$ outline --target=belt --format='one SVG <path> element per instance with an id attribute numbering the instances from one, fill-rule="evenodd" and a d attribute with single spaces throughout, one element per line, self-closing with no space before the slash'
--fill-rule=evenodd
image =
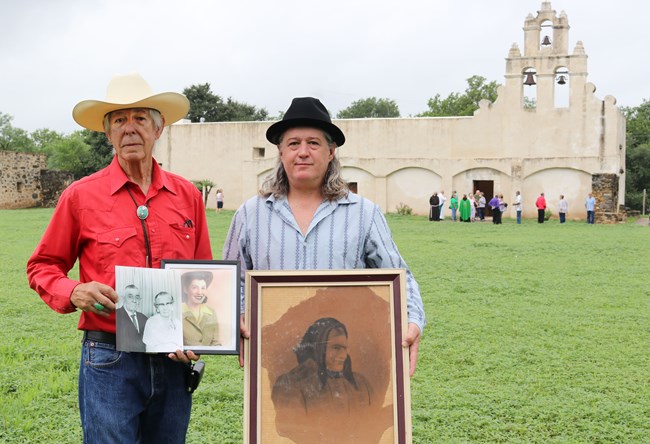
<path id="1" fill-rule="evenodd" d="M 83 339 L 115 345 L 116 343 L 116 335 L 108 332 L 91 330 L 85 330 L 84 333 Z"/>

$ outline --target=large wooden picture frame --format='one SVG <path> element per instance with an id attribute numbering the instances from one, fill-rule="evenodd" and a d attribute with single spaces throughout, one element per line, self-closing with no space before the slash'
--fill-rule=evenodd
<path id="1" fill-rule="evenodd" d="M 246 274 L 246 322 L 251 336 L 245 347 L 245 388 L 244 439 L 246 443 L 281 443 L 346 442 L 411 443 L 410 396 L 408 350 L 401 345 L 407 331 L 406 308 L 405 271 L 400 269 L 363 269 L 359 270 L 251 271 Z"/>

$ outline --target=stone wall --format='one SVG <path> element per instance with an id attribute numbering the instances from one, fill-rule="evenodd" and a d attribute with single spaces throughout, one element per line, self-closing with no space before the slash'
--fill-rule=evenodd
<path id="1" fill-rule="evenodd" d="M 60 171 L 42 170 L 41 175 L 41 187 L 42 199 L 39 206 L 46 207 L 55 207 L 62 192 L 66 188 L 73 182 L 74 178 L 72 173 L 64 171 Z"/>
<path id="2" fill-rule="evenodd" d="M 613 223 L 624 222 L 626 218 L 625 212 L 618 203 L 619 176 L 615 174 L 594 174 L 592 177 L 592 193 L 596 200 L 595 214 L 594 217 L 596 223 Z"/>
<path id="3" fill-rule="evenodd" d="M 41 172 L 46 167 L 46 158 L 45 154 L 24 153 L 9 151 L 0 151 L 0 207 L 5 209 L 26 208 L 40 206 L 42 197 L 40 180 Z"/>
<path id="4" fill-rule="evenodd" d="M 24 153 L 9 151 L 0 151 L 0 209 L 12 209 L 38 207 L 54 207 L 64 189 L 74 181 L 72 173 L 61 171 L 51 171 L 46 169 L 46 158 L 45 154 Z"/>

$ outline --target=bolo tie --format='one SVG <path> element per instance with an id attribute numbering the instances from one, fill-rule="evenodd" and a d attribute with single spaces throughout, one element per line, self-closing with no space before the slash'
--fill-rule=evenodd
<path id="1" fill-rule="evenodd" d="M 151 251 L 147 228 L 146 219 L 148 218 L 149 212 L 148 207 L 144 204 L 139 206 L 137 202 L 130 189 L 127 184 L 126 188 L 129 195 L 134 203 L 136 207 L 136 214 L 141 222 L 144 235 L 146 253 L 145 264 L 146 268 L 151 268 Z"/>

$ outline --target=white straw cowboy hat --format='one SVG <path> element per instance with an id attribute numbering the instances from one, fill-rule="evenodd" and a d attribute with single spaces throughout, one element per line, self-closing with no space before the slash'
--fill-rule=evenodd
<path id="1" fill-rule="evenodd" d="M 189 111 L 190 103 L 184 95 L 173 92 L 166 92 L 158 94 L 154 94 L 149 85 L 138 73 L 114 76 L 111 80 L 107 88 L 105 101 L 91 100 L 85 100 L 78 103 L 72 111 L 73 118 L 78 124 L 88 129 L 100 132 L 104 132 L 103 120 L 105 115 L 115 110 L 131 108 L 151 108 L 159 111 L 165 117 L 165 125 L 169 125 L 185 117 Z"/>

